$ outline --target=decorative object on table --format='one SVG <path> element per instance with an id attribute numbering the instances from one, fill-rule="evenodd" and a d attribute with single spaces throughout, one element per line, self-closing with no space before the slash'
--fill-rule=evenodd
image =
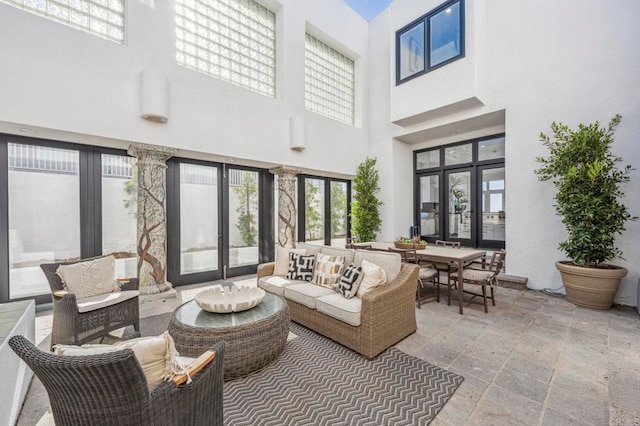
<path id="1" fill-rule="evenodd" d="M 624 194 L 620 189 L 620 185 L 629 182 L 631 166 L 627 165 L 622 168 L 615 166 L 623 160 L 611 152 L 614 130 L 621 120 L 621 115 L 615 115 L 605 129 L 597 121 L 589 125 L 579 124 L 576 131 L 560 123 L 552 122 L 553 140 L 541 132 L 540 139 L 550 152 L 549 158 L 536 158 L 542 166 L 535 171 L 540 181 L 551 181 L 557 189 L 555 196 L 557 215 L 561 216 L 568 235 L 567 240 L 560 243 L 559 248 L 572 260 L 556 262 L 556 266 L 561 273 L 568 300 L 577 305 L 598 309 L 610 309 L 620 281 L 628 273 L 626 268 L 605 263 L 607 261 L 622 257 L 622 251 L 615 246 L 615 237 L 623 232 L 625 221 L 636 219 L 620 201 Z"/>
<path id="2" fill-rule="evenodd" d="M 239 287 L 235 286 L 227 287 L 218 286 L 199 292 L 194 298 L 199 307 L 208 312 L 220 313 L 241 312 L 252 308 L 258 305 L 262 300 L 266 291 L 256 287 Z"/>
<path id="3" fill-rule="evenodd" d="M 421 250 L 426 248 L 427 242 L 421 240 L 419 235 L 417 235 L 412 238 L 406 237 L 401 237 L 396 241 L 394 243 L 395 247 L 401 249 L 410 249 Z"/>
<path id="4" fill-rule="evenodd" d="M 376 237 L 376 232 L 379 231 L 382 223 L 379 212 L 379 208 L 384 203 L 378 199 L 376 194 L 380 191 L 379 184 L 379 173 L 375 167 L 377 159 L 367 157 L 358 167 L 356 175 L 353 181 L 353 201 L 351 205 L 351 235 L 359 241 L 375 241 Z"/>

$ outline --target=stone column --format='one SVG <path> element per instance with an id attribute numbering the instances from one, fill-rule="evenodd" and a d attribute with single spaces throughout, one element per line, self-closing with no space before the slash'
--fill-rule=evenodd
<path id="1" fill-rule="evenodd" d="M 296 222 L 297 214 L 295 193 L 296 177 L 303 170 L 284 166 L 280 166 L 269 170 L 278 176 L 278 242 L 281 247 L 295 247 L 296 238 Z"/>
<path id="2" fill-rule="evenodd" d="M 132 143 L 128 150 L 128 154 L 137 157 L 138 190 L 137 195 L 137 240 L 138 274 L 140 285 L 140 293 L 148 295 L 160 293 L 172 289 L 172 284 L 166 281 L 166 207 L 165 203 L 166 189 L 166 160 L 172 157 L 175 153 L 175 149 L 144 144 Z"/>

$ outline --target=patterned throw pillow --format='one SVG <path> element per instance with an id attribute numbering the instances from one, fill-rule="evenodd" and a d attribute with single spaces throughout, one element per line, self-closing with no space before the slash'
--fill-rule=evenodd
<path id="1" fill-rule="evenodd" d="M 317 256 L 314 270 L 312 283 L 329 288 L 335 289 L 339 279 L 340 279 L 344 266 L 344 256 L 331 256 L 319 253 Z"/>
<path id="2" fill-rule="evenodd" d="M 289 269 L 285 278 L 289 279 L 311 281 L 313 277 L 313 272 L 315 257 L 315 255 L 303 255 L 291 252 L 289 254 Z"/>
<path id="3" fill-rule="evenodd" d="M 69 265 L 63 265 L 59 266 L 56 272 L 61 278 L 66 289 L 75 294 L 78 299 L 109 293 L 119 290 L 118 284 L 115 278 L 115 259 L 112 255 L 92 260 L 79 262 Z"/>
<path id="4" fill-rule="evenodd" d="M 362 267 L 356 265 L 352 263 L 346 267 L 341 277 L 340 278 L 338 287 L 343 296 L 348 299 L 354 297 L 356 294 L 364 275 L 362 271 Z"/>

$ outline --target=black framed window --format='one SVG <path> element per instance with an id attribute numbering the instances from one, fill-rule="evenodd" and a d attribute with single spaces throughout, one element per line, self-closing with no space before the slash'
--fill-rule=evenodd
<path id="1" fill-rule="evenodd" d="M 400 84 L 463 57 L 465 53 L 464 33 L 464 0 L 454 0 L 443 4 L 407 25 L 396 32 L 396 85 Z"/>
<path id="2" fill-rule="evenodd" d="M 495 248 L 504 248 L 506 228 L 505 223 L 505 138 L 502 134 L 414 152 L 415 188 L 415 224 L 419 225 L 422 238 L 430 242 L 440 239 L 461 242 L 464 246 Z"/>
<path id="3" fill-rule="evenodd" d="M 344 247 L 347 237 L 350 237 L 350 215 L 351 193 L 351 182 L 346 180 L 306 175 L 298 175 L 298 240 L 314 244 L 338 247 Z"/>

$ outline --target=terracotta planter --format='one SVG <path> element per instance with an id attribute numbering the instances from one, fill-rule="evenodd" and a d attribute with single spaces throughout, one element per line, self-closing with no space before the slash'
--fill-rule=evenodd
<path id="1" fill-rule="evenodd" d="M 600 268 L 590 268 L 577 266 L 567 261 L 561 262 L 556 262 L 556 268 L 560 271 L 562 279 L 567 295 L 569 301 L 574 304 L 585 307 L 605 310 L 611 308 L 620 280 L 628 273 L 626 268 L 613 265 L 604 265 Z"/>

